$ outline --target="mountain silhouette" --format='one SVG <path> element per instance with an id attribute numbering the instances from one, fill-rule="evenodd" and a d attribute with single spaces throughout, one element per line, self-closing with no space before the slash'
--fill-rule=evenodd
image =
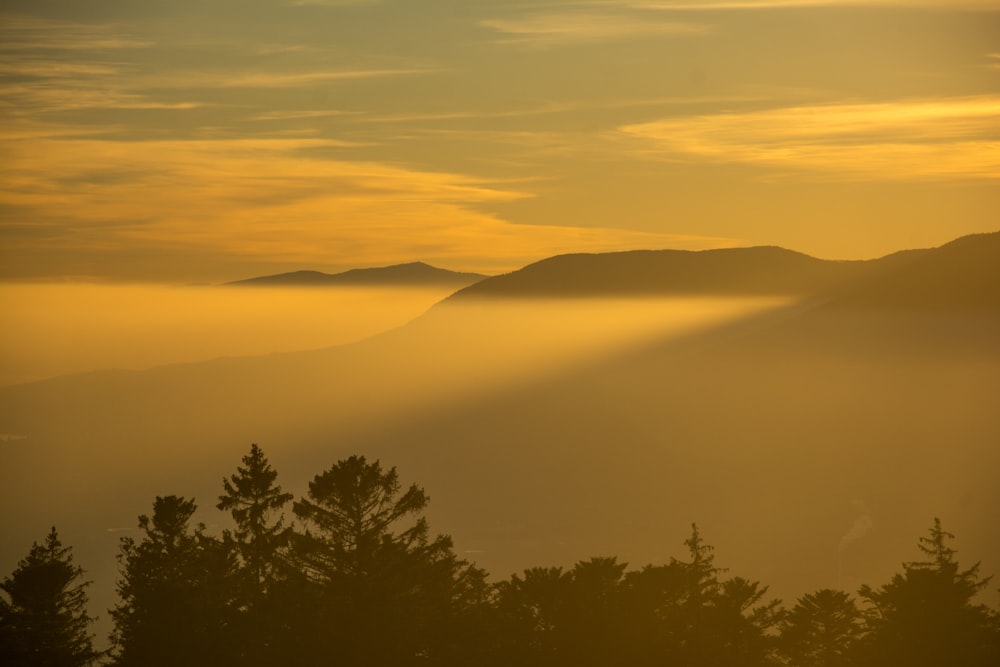
<path id="1" fill-rule="evenodd" d="M 645 250 L 595 254 L 568 254 L 545 259 L 508 274 L 496 276 L 467 287 L 455 295 L 455 299 L 482 298 L 572 297 L 676 295 L 731 295 L 735 296 L 814 295 L 826 292 L 864 278 L 880 268 L 877 262 L 824 260 L 777 247 L 765 246 L 696 251 L 674 250 Z"/>
<path id="2" fill-rule="evenodd" d="M 837 305 L 870 308 L 902 308 L 926 310 L 952 310 L 994 312 L 1000 311 L 1000 231 L 962 237 L 933 250 L 908 256 L 902 261 L 891 256 L 880 260 L 886 263 L 897 260 L 893 270 L 881 272 L 839 299 Z"/>
<path id="3" fill-rule="evenodd" d="M 258 277 L 226 283 L 231 286 L 406 286 L 453 285 L 457 287 L 472 284 L 487 277 L 481 274 L 456 272 L 432 266 L 421 261 L 383 267 L 354 269 L 334 274 L 305 270 Z"/>

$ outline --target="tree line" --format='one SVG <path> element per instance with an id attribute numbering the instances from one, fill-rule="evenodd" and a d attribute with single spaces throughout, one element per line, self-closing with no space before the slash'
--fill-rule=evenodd
<path id="1" fill-rule="evenodd" d="M 108 651 L 95 651 L 83 572 L 53 528 L 0 584 L 0 664 L 10 667 L 111 664 L 124 667 L 257 665 L 436 666 L 676 665 L 686 667 L 790 666 L 1000 666 L 1000 614 L 974 599 L 991 579 L 979 575 L 979 564 L 961 568 L 939 519 L 918 542 L 919 560 L 908 562 L 885 584 L 851 593 L 826 588 L 802 596 L 790 608 L 767 596 L 767 586 L 723 571 L 695 524 L 686 542 L 687 557 L 633 570 L 613 557 L 590 558 L 570 568 L 534 567 L 492 584 L 484 570 L 458 557 L 448 536 L 432 535 L 423 513 L 429 499 L 420 486 L 402 486 L 396 471 L 356 455 L 338 462 L 311 480 L 306 496 L 296 500 L 277 483 L 277 474 L 259 447 L 254 444 L 234 474 L 226 478 L 216 507 L 232 516 L 234 527 L 216 538 L 192 522 L 196 502 L 179 496 L 156 497 L 151 515 L 139 516 L 140 537 L 120 540 L 118 602 L 110 611 L 114 626 Z M 289 505 L 297 523 L 285 521 Z"/>

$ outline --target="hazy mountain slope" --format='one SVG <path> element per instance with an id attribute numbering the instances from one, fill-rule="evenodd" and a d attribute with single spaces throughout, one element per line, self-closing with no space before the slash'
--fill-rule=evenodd
<path id="1" fill-rule="evenodd" d="M 777 247 L 754 247 L 695 251 L 674 250 L 636 251 L 600 254 L 574 254 L 557 256 L 532 264 L 517 271 L 485 280 L 462 290 L 453 298 L 598 296 L 683 294 L 692 295 L 813 295 L 825 292 L 864 277 L 874 268 L 872 263 L 821 260 Z"/>
<path id="2" fill-rule="evenodd" d="M 840 305 L 847 307 L 967 310 L 987 310 L 994 312 L 1000 308 L 1000 232 L 962 237 L 901 264 L 897 270 L 887 271 L 860 285 L 851 293 L 840 299 Z"/>
<path id="3" fill-rule="evenodd" d="M 383 267 L 354 269 L 335 274 L 328 274 L 316 271 L 300 271 L 253 278 L 227 283 L 234 286 L 365 286 L 410 285 L 419 286 L 445 284 L 459 286 L 469 285 L 485 278 L 483 274 L 456 272 L 431 266 L 422 262 L 409 263 Z"/>

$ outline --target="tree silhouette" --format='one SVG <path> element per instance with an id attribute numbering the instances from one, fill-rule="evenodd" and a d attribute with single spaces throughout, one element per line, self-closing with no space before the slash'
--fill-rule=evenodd
<path id="1" fill-rule="evenodd" d="M 866 653 L 869 664 L 906 664 L 914 667 L 954 665 L 973 667 L 1000 664 L 1000 624 L 997 614 L 984 605 L 972 603 L 976 594 L 988 585 L 990 578 L 979 578 L 979 562 L 963 571 L 955 559 L 955 552 L 947 543 L 955 537 L 942 529 L 940 520 L 935 518 L 929 537 L 919 538 L 918 547 L 928 560 L 903 563 L 903 574 L 896 574 L 889 583 L 876 590 L 868 586 L 861 587 L 860 594 L 869 604 L 868 619 L 872 632 Z"/>
<path id="2" fill-rule="evenodd" d="M 534 665 L 552 665 L 563 664 L 559 634 L 565 634 L 566 629 L 564 625 L 568 600 L 569 579 L 561 567 L 534 567 L 497 584 L 495 601 L 497 629 L 494 650 L 507 664 Z"/>
<path id="3" fill-rule="evenodd" d="M 283 493 L 281 487 L 276 484 L 277 474 L 259 447 L 253 443 L 249 454 L 242 458 L 243 466 L 237 467 L 237 473 L 223 480 L 224 492 L 216 506 L 220 510 L 230 512 L 236 524 L 236 531 L 224 531 L 224 538 L 228 545 L 234 548 L 239 558 L 240 568 L 252 599 L 263 595 L 276 576 L 279 550 L 287 544 L 290 532 L 284 525 L 281 509 L 294 498 L 291 493 Z"/>
<path id="4" fill-rule="evenodd" d="M 497 585 L 497 605 L 504 640 L 499 649 L 506 664 L 543 665 L 572 665 L 579 666 L 612 664 L 622 657 L 623 648 L 621 602 L 621 586 L 626 565 L 611 556 L 580 561 L 566 573 L 560 568 L 531 568 Z"/>
<path id="5" fill-rule="evenodd" d="M 70 547 L 63 547 L 54 526 L 41 546 L 34 542 L 26 558 L 22 559 L 13 573 L 0 583 L 0 587 L 9 597 L 9 602 L 0 597 L 0 662 L 7 667 L 70 667 L 92 664 L 101 654 L 94 650 L 88 627 L 92 619 L 86 612 L 87 599 L 86 590 L 90 582 L 82 581 L 83 569 L 74 564 Z"/>
<path id="6" fill-rule="evenodd" d="M 288 543 L 291 531 L 285 525 L 281 509 L 294 498 L 276 485 L 277 474 L 259 447 L 254 443 L 234 475 L 223 479 L 224 494 L 219 497 L 217 509 L 230 512 L 236 525 L 235 531 L 224 530 L 223 543 L 237 564 L 233 575 L 238 596 L 232 634 L 241 664 L 275 664 L 285 616 L 284 597 L 275 594 L 283 562 L 283 550 Z"/>
<path id="7" fill-rule="evenodd" d="M 309 528 L 304 535 L 296 535 L 292 546 L 297 565 L 308 575 L 319 610 L 311 622 L 321 624 L 313 629 L 312 641 L 320 640 L 314 650 L 321 654 L 336 651 L 347 664 L 372 665 L 423 663 L 428 657 L 449 651 L 449 630 L 457 605 L 468 604 L 474 596 L 475 581 L 483 579 L 453 554 L 451 539 L 445 536 L 430 537 L 428 523 L 421 513 L 429 500 L 423 490 L 414 484 L 403 490 L 394 467 L 385 472 L 377 461 L 369 464 L 363 456 L 353 456 L 337 463 L 309 483 L 308 497 L 295 502 L 293 511 Z"/>
<path id="8" fill-rule="evenodd" d="M 692 524 L 692 533 L 684 543 L 688 548 L 690 561 L 672 560 L 672 565 L 681 569 L 683 583 L 676 600 L 663 606 L 661 612 L 669 627 L 677 664 L 702 667 L 765 664 L 772 651 L 772 639 L 768 633 L 778 620 L 777 609 L 780 602 L 775 600 L 760 605 L 768 588 L 739 577 L 720 581 L 719 574 L 726 571 L 714 565 L 714 548 L 704 542 L 696 524 Z"/>
<path id="9" fill-rule="evenodd" d="M 120 550 L 121 577 L 118 583 L 119 604 L 110 612 L 116 624 L 112 638 L 116 665 L 217 665 L 234 658 L 229 634 L 235 595 L 230 574 L 236 565 L 221 543 L 204 535 L 204 525 L 190 529 L 190 521 L 196 509 L 194 501 L 171 495 L 156 498 L 152 519 L 145 515 L 139 516 L 139 526 L 145 534 L 141 542 L 123 537 Z"/>
<path id="10" fill-rule="evenodd" d="M 846 667 L 857 664 L 856 648 L 864 633 L 863 617 L 852 597 L 845 592 L 829 589 L 824 589 L 802 596 L 781 621 L 780 649 L 788 664 L 797 667 Z"/>

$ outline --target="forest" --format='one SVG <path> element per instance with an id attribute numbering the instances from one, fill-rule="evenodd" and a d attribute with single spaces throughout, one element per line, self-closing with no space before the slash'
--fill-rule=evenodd
<path id="1" fill-rule="evenodd" d="M 116 604 L 109 612 L 114 625 L 107 649 L 98 649 L 90 615 L 85 574 L 54 527 L 0 583 L 0 661 L 6 667 L 98 665 L 138 666 L 257 665 L 512 665 L 843 666 L 994 666 L 1000 663 L 1000 614 L 976 598 L 991 582 L 977 564 L 960 566 L 951 535 L 936 518 L 900 570 L 888 582 L 851 591 L 822 589 L 803 595 L 790 605 L 769 597 L 767 585 L 731 574 L 716 562 L 713 548 L 694 523 L 683 544 L 687 553 L 666 563 L 635 568 L 611 555 L 580 560 L 571 568 L 538 566 L 495 582 L 482 569 L 458 556 L 449 537 L 432 533 L 424 514 L 429 498 L 420 485 L 404 485 L 395 470 L 357 455 L 341 460 L 311 480 L 305 498 L 284 492 L 264 451 L 254 444 L 233 475 L 225 477 L 216 508 L 231 517 L 230 527 L 215 536 L 193 521 L 196 500 L 173 495 L 156 497 L 151 514 L 138 516 L 139 538 L 121 538 Z"/>

